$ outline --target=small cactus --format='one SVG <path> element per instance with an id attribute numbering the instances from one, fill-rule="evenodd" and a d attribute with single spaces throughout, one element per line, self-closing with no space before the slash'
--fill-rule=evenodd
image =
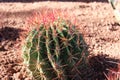
<path id="1" fill-rule="evenodd" d="M 23 55 L 24 63 L 28 65 L 28 68 L 32 74 L 34 78 L 34 79 L 39 80 L 81 80 L 81 75 L 80 71 L 81 67 L 83 67 L 85 63 L 85 59 L 87 56 L 88 55 L 87 52 L 85 54 L 85 48 L 83 39 L 76 26 L 71 24 L 70 22 L 63 19 L 59 17 L 60 18 L 55 19 L 54 22 L 47 24 L 47 25 L 42 23 L 38 25 L 37 23 L 37 27 L 30 32 L 23 47 Z"/>
<path id="2" fill-rule="evenodd" d="M 115 12 L 113 12 L 115 17 L 117 21 L 117 23 L 119 23 L 120 25 L 120 1 L 118 0 L 108 0 L 112 7 L 114 11 Z"/>

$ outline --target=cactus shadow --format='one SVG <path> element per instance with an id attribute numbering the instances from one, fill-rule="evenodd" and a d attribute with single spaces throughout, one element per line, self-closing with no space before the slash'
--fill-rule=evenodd
<path id="1" fill-rule="evenodd" d="M 6 49 L 5 46 L 14 47 L 13 46 L 17 40 L 19 37 L 20 39 L 20 33 L 24 31 L 24 30 L 11 27 L 5 26 L 6 27 L 1 27 L 0 30 L 0 51 L 7 51 L 8 49 L 8 47 Z"/>
<path id="2" fill-rule="evenodd" d="M 118 80 L 118 76 L 120 79 L 120 75 L 118 75 L 118 74 L 120 70 L 120 59 L 117 59 L 109 57 L 109 55 L 103 54 L 99 54 L 95 56 L 93 54 L 89 59 L 89 64 L 92 71 L 92 76 L 93 74 L 92 79 L 93 80 Z"/>
<path id="3" fill-rule="evenodd" d="M 20 35 L 20 32 L 24 31 L 22 29 L 18 29 L 11 27 L 9 27 L 5 26 L 7 27 L 2 27 L 0 30 L 0 41 L 5 40 L 9 40 L 16 41 L 17 37 L 18 39 Z"/>

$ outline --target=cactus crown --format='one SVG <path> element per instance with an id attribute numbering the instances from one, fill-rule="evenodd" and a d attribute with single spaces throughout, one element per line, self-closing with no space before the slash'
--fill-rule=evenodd
<path id="1" fill-rule="evenodd" d="M 85 53 L 85 48 L 83 39 L 76 26 L 71 24 L 70 21 L 67 21 L 60 17 L 56 19 L 54 18 L 50 18 L 53 20 L 51 25 L 51 23 L 50 23 L 46 25 L 46 23 L 44 24 L 37 24 L 37 27 L 30 32 L 27 38 L 23 48 L 23 53 L 24 63 L 28 65 L 28 69 L 32 72 L 32 74 L 34 77 L 34 79 L 41 80 L 74 80 L 78 79 L 80 80 L 80 71 L 79 71 L 84 65 L 81 63 L 85 63 L 85 60 L 84 60 L 87 55 L 87 53 Z"/>

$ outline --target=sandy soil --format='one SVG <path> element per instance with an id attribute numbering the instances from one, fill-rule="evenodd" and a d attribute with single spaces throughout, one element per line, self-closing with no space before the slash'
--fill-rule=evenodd
<path id="1" fill-rule="evenodd" d="M 115 22 L 116 21 L 113 14 L 113 11 L 110 5 L 106 2 L 92 2 L 88 3 L 82 2 L 54 2 L 47 1 L 43 2 L 25 3 L 18 2 L 12 3 L 0 3 L 0 48 L 0 79 L 3 80 L 30 80 L 28 76 L 26 75 L 26 71 L 22 64 L 21 52 L 21 48 L 22 42 L 28 33 L 25 31 L 26 27 L 26 18 L 30 16 L 31 16 L 33 11 L 37 11 L 41 9 L 42 7 L 57 8 L 64 9 L 68 9 L 69 12 L 75 14 L 79 20 L 78 26 L 79 25 L 80 26 L 80 30 L 83 35 L 87 45 L 88 45 L 89 49 L 89 53 L 94 54 L 109 54 L 111 57 L 120 58 L 120 25 Z"/>

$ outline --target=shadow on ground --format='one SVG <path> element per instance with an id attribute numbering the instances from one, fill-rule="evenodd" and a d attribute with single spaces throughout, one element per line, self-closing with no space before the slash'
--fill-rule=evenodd
<path id="1" fill-rule="evenodd" d="M 9 40 L 16 41 L 17 38 L 19 38 L 21 30 L 22 32 L 23 30 L 10 27 L 2 27 L 0 30 L 0 41 L 5 40 Z"/>
<path id="2" fill-rule="evenodd" d="M 91 75 L 93 75 L 93 79 L 91 80 L 118 80 L 119 77 L 120 79 L 120 75 L 118 75 L 118 74 L 120 70 L 119 63 L 120 65 L 120 60 L 119 59 L 111 58 L 107 55 L 100 54 L 102 55 L 98 54 L 100 55 L 90 57 L 89 62 L 90 66 L 93 70 L 93 74 Z"/>
<path id="3" fill-rule="evenodd" d="M 25 31 L 21 29 L 17 29 L 12 27 L 3 27 L 1 28 L 0 29 L 0 51 L 7 51 L 11 48 L 13 48 L 13 46 L 14 46 L 16 41 L 20 38 L 21 34 L 21 32 Z"/>
<path id="4" fill-rule="evenodd" d="M 108 0 L 0 0 L 0 2 L 32 2 L 45 1 L 56 1 L 69 2 L 88 2 L 86 3 L 91 2 L 108 2 Z"/>

